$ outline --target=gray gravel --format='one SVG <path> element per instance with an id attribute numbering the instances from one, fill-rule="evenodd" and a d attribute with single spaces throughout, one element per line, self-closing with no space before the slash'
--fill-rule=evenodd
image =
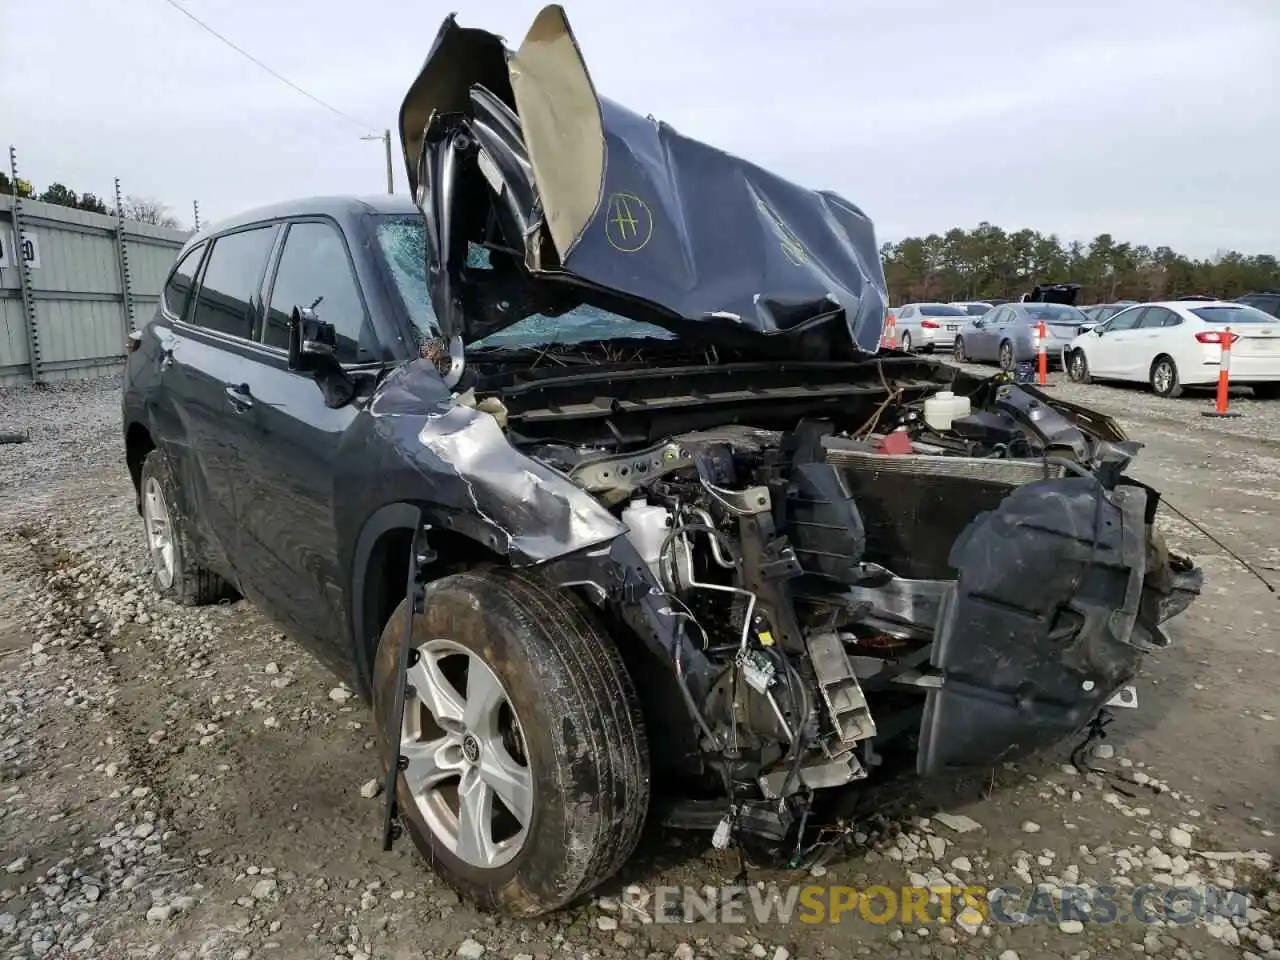
<path id="1" fill-rule="evenodd" d="M 592 902 L 539 922 L 517 923 L 480 916 L 443 887 L 404 841 L 389 855 L 379 849 L 380 783 L 368 710 L 269 621 L 243 602 L 191 611 L 157 600 L 151 591 L 121 448 L 118 383 L 103 381 L 0 392 L 0 428 L 31 429 L 31 443 L 0 448 L 0 902 L 0 955 L 10 957 L 339 958 L 752 957 L 781 960 L 847 956 L 1075 958 L 1135 956 L 1280 958 L 1280 878 L 1276 871 L 1274 764 L 1280 755 L 1274 601 L 1189 528 L 1170 527 L 1176 543 L 1192 545 L 1215 578 L 1203 607 L 1173 625 L 1177 648 L 1155 661 L 1143 685 L 1144 711 L 1122 718 L 1087 776 L 1064 764 L 1062 754 L 931 795 L 886 793 L 883 814 L 858 824 L 853 848 L 807 874 L 754 870 L 747 877 L 757 884 L 1021 884 L 1054 893 L 1079 884 L 1211 884 L 1251 888 L 1253 911 L 1237 921 L 1156 926 L 1044 923 L 1011 928 L 962 913 L 944 924 L 645 924 L 626 885 L 733 883 L 740 865 L 698 837 L 652 831 L 635 861 Z M 1152 441 L 1144 466 L 1199 515 L 1219 519 L 1242 552 L 1261 562 L 1274 548 L 1277 518 L 1251 511 L 1280 495 L 1280 404 L 1255 404 L 1240 421 L 1201 421 L 1194 400 L 1169 403 L 1132 391 L 1063 385 L 1063 395 L 1114 410 L 1138 438 Z"/>

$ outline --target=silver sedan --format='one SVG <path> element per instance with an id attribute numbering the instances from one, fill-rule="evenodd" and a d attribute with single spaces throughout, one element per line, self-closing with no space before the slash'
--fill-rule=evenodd
<path id="1" fill-rule="evenodd" d="M 1003 370 L 1012 371 L 1018 362 L 1029 361 L 1036 359 L 1035 329 L 1042 320 L 1045 324 L 1046 335 L 1045 345 L 1051 365 L 1060 362 L 1063 350 L 1089 322 L 1088 318 L 1076 307 L 1055 303 L 1023 302 L 1003 305 L 978 318 L 970 318 L 954 339 L 954 353 L 957 360 L 997 362 Z"/>
<path id="2" fill-rule="evenodd" d="M 906 351 L 916 350 L 931 351 L 937 348 L 951 348 L 957 333 L 968 317 L 964 310 L 947 304 L 930 302 L 907 304 L 892 311 L 896 318 L 896 336 L 899 349 Z"/>

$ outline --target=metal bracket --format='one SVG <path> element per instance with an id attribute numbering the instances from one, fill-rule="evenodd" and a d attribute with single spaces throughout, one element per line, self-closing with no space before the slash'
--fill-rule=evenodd
<path id="1" fill-rule="evenodd" d="M 406 769 L 408 761 L 399 751 L 399 739 L 403 724 L 408 670 L 417 662 L 418 652 L 412 648 L 413 618 L 425 612 L 425 587 L 424 570 L 436 558 L 426 540 L 431 527 L 423 522 L 420 513 L 411 544 L 406 589 L 409 602 L 405 605 L 404 638 L 398 653 L 392 718 L 395 725 L 390 735 L 395 739 L 395 761 L 389 764 L 384 779 L 383 851 L 390 851 L 394 840 L 398 837 L 396 783 L 400 772 Z"/>

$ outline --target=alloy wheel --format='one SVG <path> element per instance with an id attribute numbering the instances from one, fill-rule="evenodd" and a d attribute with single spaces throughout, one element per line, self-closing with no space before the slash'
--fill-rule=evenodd
<path id="1" fill-rule="evenodd" d="M 492 869 L 511 861 L 523 846 L 534 814 L 534 788 L 522 726 L 503 685 L 491 668 L 474 652 L 452 641 L 437 638 L 417 647 L 409 673 L 399 754 L 407 760 L 402 774 L 421 815 L 436 838 L 456 856 L 473 867 Z"/>
<path id="2" fill-rule="evenodd" d="M 167 589 L 173 585 L 175 578 L 175 554 L 173 525 L 163 491 L 155 477 L 150 477 L 145 486 L 143 496 L 143 518 L 148 547 L 157 578 L 161 587 Z"/>

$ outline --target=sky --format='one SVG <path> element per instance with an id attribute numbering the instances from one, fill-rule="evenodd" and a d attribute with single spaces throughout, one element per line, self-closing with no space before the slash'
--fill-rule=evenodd
<path id="1" fill-rule="evenodd" d="M 565 7 L 600 93 L 809 187 L 835 190 L 868 212 L 882 241 L 990 222 L 1011 230 L 1025 227 L 1085 242 L 1100 233 L 1205 258 L 1223 249 L 1280 254 L 1280 0 L 1020 0 L 643 0 L 568 0 Z M 385 191 L 384 147 L 360 137 L 392 127 L 396 188 L 406 190 L 395 125 L 402 95 L 420 67 L 443 17 L 460 7 L 458 23 L 492 30 L 517 46 L 541 4 L 532 0 L 489 0 L 481 5 L 423 0 L 173 0 L 333 110 L 320 106 L 219 41 L 164 0 L 3 0 L 0 4 L 0 145 L 17 147 L 20 174 L 42 188 L 53 181 L 108 197 L 118 176 L 124 193 L 160 200 L 188 226 L 197 200 L 203 222 L 300 195 Z"/>

